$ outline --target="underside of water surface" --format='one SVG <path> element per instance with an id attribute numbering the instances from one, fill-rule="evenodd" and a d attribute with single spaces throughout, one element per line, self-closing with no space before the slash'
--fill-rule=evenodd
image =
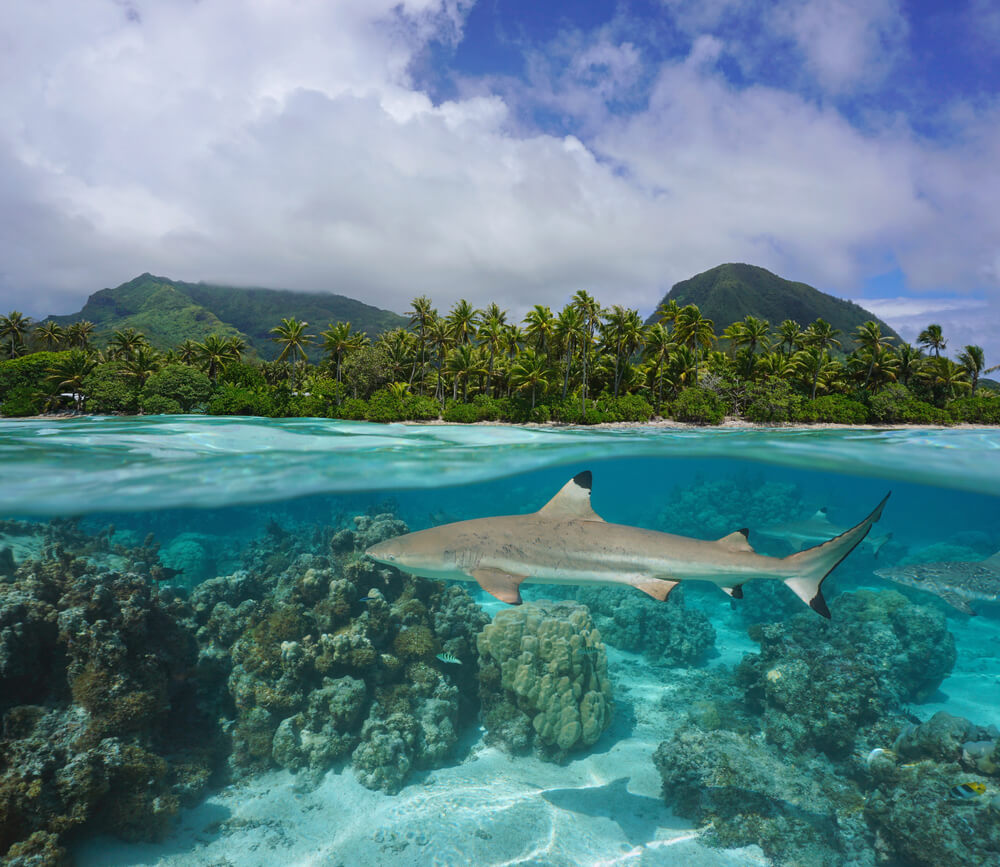
<path id="1" fill-rule="evenodd" d="M 1000 559 L 1000 432 L 993 430 L 591 430 L 167 417 L 0 422 L 0 857 L 16 865 L 404 864 L 953 865 L 1000 863 Z M 412 576 L 365 556 L 368 547 L 403 534 L 475 518 L 534 513 L 584 469 L 592 472 L 591 506 L 606 521 L 701 540 L 718 540 L 742 530 L 756 554 L 783 559 L 856 526 L 892 491 L 881 518 L 821 585 L 832 618 L 823 618 L 778 579 L 748 578 L 734 599 L 709 582 L 683 581 L 662 603 L 633 586 L 524 584 L 522 606 L 507 606 L 469 579 L 442 583 Z"/>

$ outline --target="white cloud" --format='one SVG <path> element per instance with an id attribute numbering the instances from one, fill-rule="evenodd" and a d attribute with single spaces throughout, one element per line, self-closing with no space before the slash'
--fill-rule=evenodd
<path id="1" fill-rule="evenodd" d="M 36 314 L 71 311 L 92 291 L 148 270 L 184 279 L 339 291 L 398 311 L 426 291 L 445 309 L 461 295 L 481 304 L 493 299 L 519 312 L 534 303 L 560 304 L 577 288 L 649 311 L 671 283 L 724 261 L 747 261 L 848 296 L 890 256 L 899 259 L 911 285 L 959 290 L 997 286 L 1000 224 L 990 172 L 997 163 L 998 116 L 977 108 L 962 121 L 966 134 L 947 147 L 927 145 L 902 122 L 862 133 L 833 108 L 772 87 L 733 88 L 716 68 L 731 46 L 715 35 L 695 39 L 690 54 L 650 71 L 635 44 L 607 30 L 575 38 L 565 74 L 539 74 L 533 96 L 490 88 L 435 106 L 409 77 L 410 64 L 432 38 L 457 39 L 466 4 L 439 0 L 307 0 L 291 4 L 271 0 L 135 3 L 137 21 L 111 0 L 59 3 L 20 2 L 0 25 L 0 188 L 6 204 L 0 240 L 0 310 L 17 306 Z M 513 108 L 519 96 L 560 107 L 584 125 L 577 138 L 527 132 Z M 655 72 L 648 105 L 622 119 L 607 107 Z"/>
<path id="2" fill-rule="evenodd" d="M 798 47 L 805 65 L 824 88 L 836 92 L 876 83 L 891 66 L 902 49 L 908 28 L 898 0 L 788 0 L 774 5 L 769 16 L 774 32 L 792 39 Z"/>

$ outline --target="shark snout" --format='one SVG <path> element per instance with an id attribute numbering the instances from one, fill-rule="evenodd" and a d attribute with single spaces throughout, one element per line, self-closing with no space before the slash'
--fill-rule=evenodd
<path id="1" fill-rule="evenodd" d="M 372 546 L 366 549 L 366 554 L 376 560 L 393 562 L 396 558 L 396 554 L 391 550 L 387 544 L 383 542 Z"/>

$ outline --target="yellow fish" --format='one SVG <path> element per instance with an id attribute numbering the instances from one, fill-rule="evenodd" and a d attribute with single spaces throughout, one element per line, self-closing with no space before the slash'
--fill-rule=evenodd
<path id="1" fill-rule="evenodd" d="M 977 782 L 969 782 L 954 786 L 949 792 L 949 796 L 954 799 L 961 800 L 966 800 L 979 797 L 985 793 L 986 787 L 983 783 Z"/>

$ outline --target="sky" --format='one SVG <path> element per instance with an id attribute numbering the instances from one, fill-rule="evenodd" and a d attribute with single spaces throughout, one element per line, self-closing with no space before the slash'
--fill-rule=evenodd
<path id="1" fill-rule="evenodd" d="M 941 323 L 951 351 L 978 342 L 996 364 L 1000 355 L 1000 4 L 981 0 L 443 0 L 5 0 L 0 27 L 0 306 L 38 316 L 77 311 L 90 293 L 147 272 L 182 280 L 336 292 L 403 313 L 416 295 L 429 294 L 443 313 L 461 296 L 481 305 L 495 300 L 518 316 L 537 302 L 559 307 L 578 289 L 649 313 L 673 283 L 724 262 L 749 262 L 864 305 L 911 339 L 930 322 Z"/>

